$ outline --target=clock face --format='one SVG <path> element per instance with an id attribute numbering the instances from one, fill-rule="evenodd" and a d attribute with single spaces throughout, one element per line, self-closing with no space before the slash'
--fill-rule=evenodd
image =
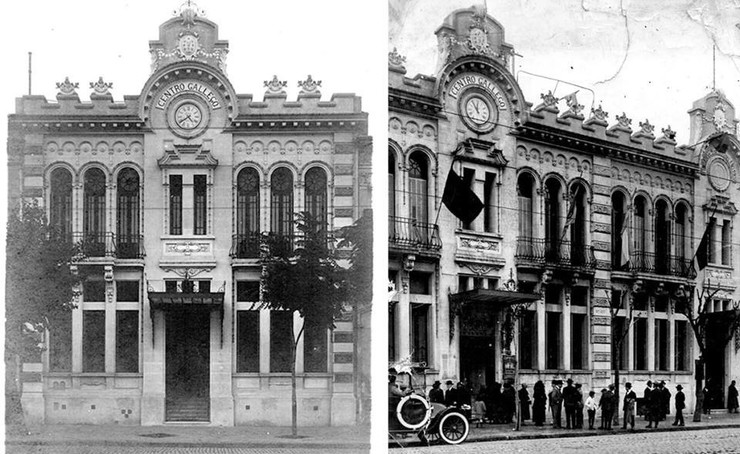
<path id="1" fill-rule="evenodd" d="M 175 122 L 180 127 L 187 130 L 192 130 L 199 126 L 202 120 L 202 114 L 200 109 L 194 104 L 186 103 L 177 108 L 175 115 Z"/>
<path id="2" fill-rule="evenodd" d="M 480 97 L 475 96 L 468 99 L 465 106 L 466 113 L 469 119 L 475 124 L 482 125 L 489 121 L 491 114 L 488 104 Z"/>

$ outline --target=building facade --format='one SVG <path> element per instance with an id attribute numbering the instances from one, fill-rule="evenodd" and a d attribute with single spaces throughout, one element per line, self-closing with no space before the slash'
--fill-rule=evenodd
<path id="1" fill-rule="evenodd" d="M 302 324 L 297 314 L 266 310 L 260 301 L 260 236 L 264 231 L 283 239 L 286 246 L 294 244 L 294 213 L 307 212 L 327 223 L 329 231 L 352 224 L 370 207 L 371 141 L 359 96 L 343 93 L 321 101 L 320 83 L 307 76 L 296 100 L 287 100 L 284 82 L 275 77 L 267 82 L 263 102 L 237 92 L 225 73 L 228 42 L 217 36 L 217 26 L 188 1 L 175 17 L 160 25 L 158 40 L 151 41 L 152 71 L 140 93 L 115 103 L 103 78 L 91 85 L 90 101 L 80 101 L 76 82 L 60 82 L 56 102 L 40 96 L 22 96 L 9 120 L 9 207 L 16 210 L 19 201 L 35 199 L 47 209 L 49 222 L 63 235 L 81 244 L 85 258 L 74 265 L 90 274 L 65 328 L 52 333 L 44 357 L 41 384 L 24 389 L 24 402 L 37 402 L 36 417 L 47 423 L 108 423 L 156 425 L 172 421 L 202 421 L 212 425 L 291 424 L 291 338 Z M 357 357 L 370 357 L 356 326 L 368 324 L 355 314 L 337 321 L 334 330 L 308 330 L 298 344 L 297 357 L 299 426 L 353 424 L 367 412 L 368 371 L 360 372 Z"/>
<path id="2" fill-rule="evenodd" d="M 718 90 L 691 104 L 690 145 L 678 146 L 670 126 L 658 133 L 647 119 L 636 127 L 626 114 L 617 115 L 612 123 L 601 105 L 587 113 L 574 96 L 557 100 L 551 93 L 542 94 L 538 106 L 528 101 L 512 74 L 513 47 L 505 41 L 504 27 L 479 7 L 452 11 L 436 31 L 439 53 L 436 74 L 407 77 L 401 48 L 389 54 L 389 280 L 399 289 L 389 306 L 389 362 L 411 364 L 426 372 L 428 382 L 451 379 L 469 382 L 474 392 L 510 377 L 531 386 L 537 381 L 571 378 L 596 392 L 614 380 L 612 359 L 620 371 L 620 384 L 630 380 L 641 397 L 647 380 L 665 381 L 671 389 L 679 382 L 685 389 L 689 408 L 694 408 L 694 371 L 699 352 L 691 326 L 677 304 L 698 304 L 695 289 L 719 290 L 710 301 L 715 321 L 738 299 L 738 272 L 731 266 L 737 253 L 738 229 L 734 229 L 738 155 L 720 151 L 706 140 L 720 132 L 736 135 L 738 122 L 733 104 Z M 709 405 L 720 408 L 722 391 L 740 374 L 739 335 L 716 351 L 707 360 L 706 374 L 715 397 Z M 456 172 L 484 205 L 478 217 L 465 224 L 441 204 L 450 172 Z M 706 227 L 710 223 L 708 266 L 700 270 L 693 259 Z M 712 333 L 707 342 L 720 345 Z"/>

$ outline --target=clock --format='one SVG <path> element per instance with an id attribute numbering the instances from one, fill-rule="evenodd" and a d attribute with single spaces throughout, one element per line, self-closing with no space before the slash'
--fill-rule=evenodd
<path id="1" fill-rule="evenodd" d="M 469 119 L 475 124 L 482 125 L 489 121 L 491 113 L 487 103 L 480 97 L 476 96 L 472 96 L 465 102 L 465 111 Z"/>
<path id="2" fill-rule="evenodd" d="M 192 103 L 184 103 L 177 108 L 175 112 L 175 123 L 181 128 L 185 130 L 192 130 L 198 127 L 202 120 L 202 113 L 199 107 Z"/>

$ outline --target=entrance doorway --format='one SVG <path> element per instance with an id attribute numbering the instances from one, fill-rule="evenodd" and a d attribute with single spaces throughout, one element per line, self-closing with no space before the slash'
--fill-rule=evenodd
<path id="1" fill-rule="evenodd" d="M 495 316 L 493 311 L 480 308 L 464 312 L 461 321 L 460 359 L 461 367 L 461 378 L 467 381 L 474 395 L 479 392 L 481 386 L 485 386 L 490 390 L 495 381 L 495 360 L 496 356 L 494 328 L 496 324 Z"/>
<path id="2" fill-rule="evenodd" d="M 201 308 L 180 308 L 165 312 L 166 324 L 166 406 L 165 421 L 209 421 L 210 417 L 209 369 L 210 357 L 210 312 Z"/>
<path id="3" fill-rule="evenodd" d="M 705 385 L 709 392 L 704 403 L 704 408 L 715 409 L 720 409 L 725 408 L 725 391 L 726 387 L 725 378 L 726 373 L 725 364 L 727 347 L 726 336 L 730 329 L 732 318 L 721 312 L 711 314 L 707 322 L 706 335 L 707 356 L 705 363 L 706 380 Z"/>

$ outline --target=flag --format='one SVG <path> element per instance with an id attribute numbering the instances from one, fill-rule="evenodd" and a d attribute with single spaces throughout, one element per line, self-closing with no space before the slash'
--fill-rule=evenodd
<path id="1" fill-rule="evenodd" d="M 442 199 L 443 204 L 450 210 L 450 212 L 464 223 L 470 223 L 476 218 L 483 209 L 484 205 L 474 192 L 455 171 L 451 169 L 449 173 L 446 181 Z"/>
<path id="2" fill-rule="evenodd" d="M 624 217 L 622 222 L 621 237 L 620 265 L 623 267 L 627 265 L 630 260 L 629 239 L 628 216 L 629 210 L 629 206 L 625 211 Z"/>
<path id="3" fill-rule="evenodd" d="M 576 91 L 561 98 L 565 100 L 568 107 L 571 108 L 574 106 L 578 105 L 578 103 L 576 95 L 578 91 Z"/>
<path id="4" fill-rule="evenodd" d="M 712 147 L 719 152 L 724 153 L 730 152 L 739 153 L 740 151 L 740 142 L 737 138 L 732 135 L 727 133 L 719 132 L 708 138 L 707 141 L 708 145 Z"/>
<path id="5" fill-rule="evenodd" d="M 695 255 L 697 263 L 699 270 L 703 270 L 707 266 L 708 262 L 709 245 L 710 237 L 710 233 L 714 226 L 713 218 L 710 218 L 710 221 L 707 225 L 696 252 Z"/>
<path id="6" fill-rule="evenodd" d="M 566 219 L 561 236 L 560 242 L 564 241 L 569 227 L 575 223 L 575 220 L 577 208 L 577 200 L 579 192 L 581 185 L 577 185 L 575 191 L 572 196 L 571 203 Z"/>

